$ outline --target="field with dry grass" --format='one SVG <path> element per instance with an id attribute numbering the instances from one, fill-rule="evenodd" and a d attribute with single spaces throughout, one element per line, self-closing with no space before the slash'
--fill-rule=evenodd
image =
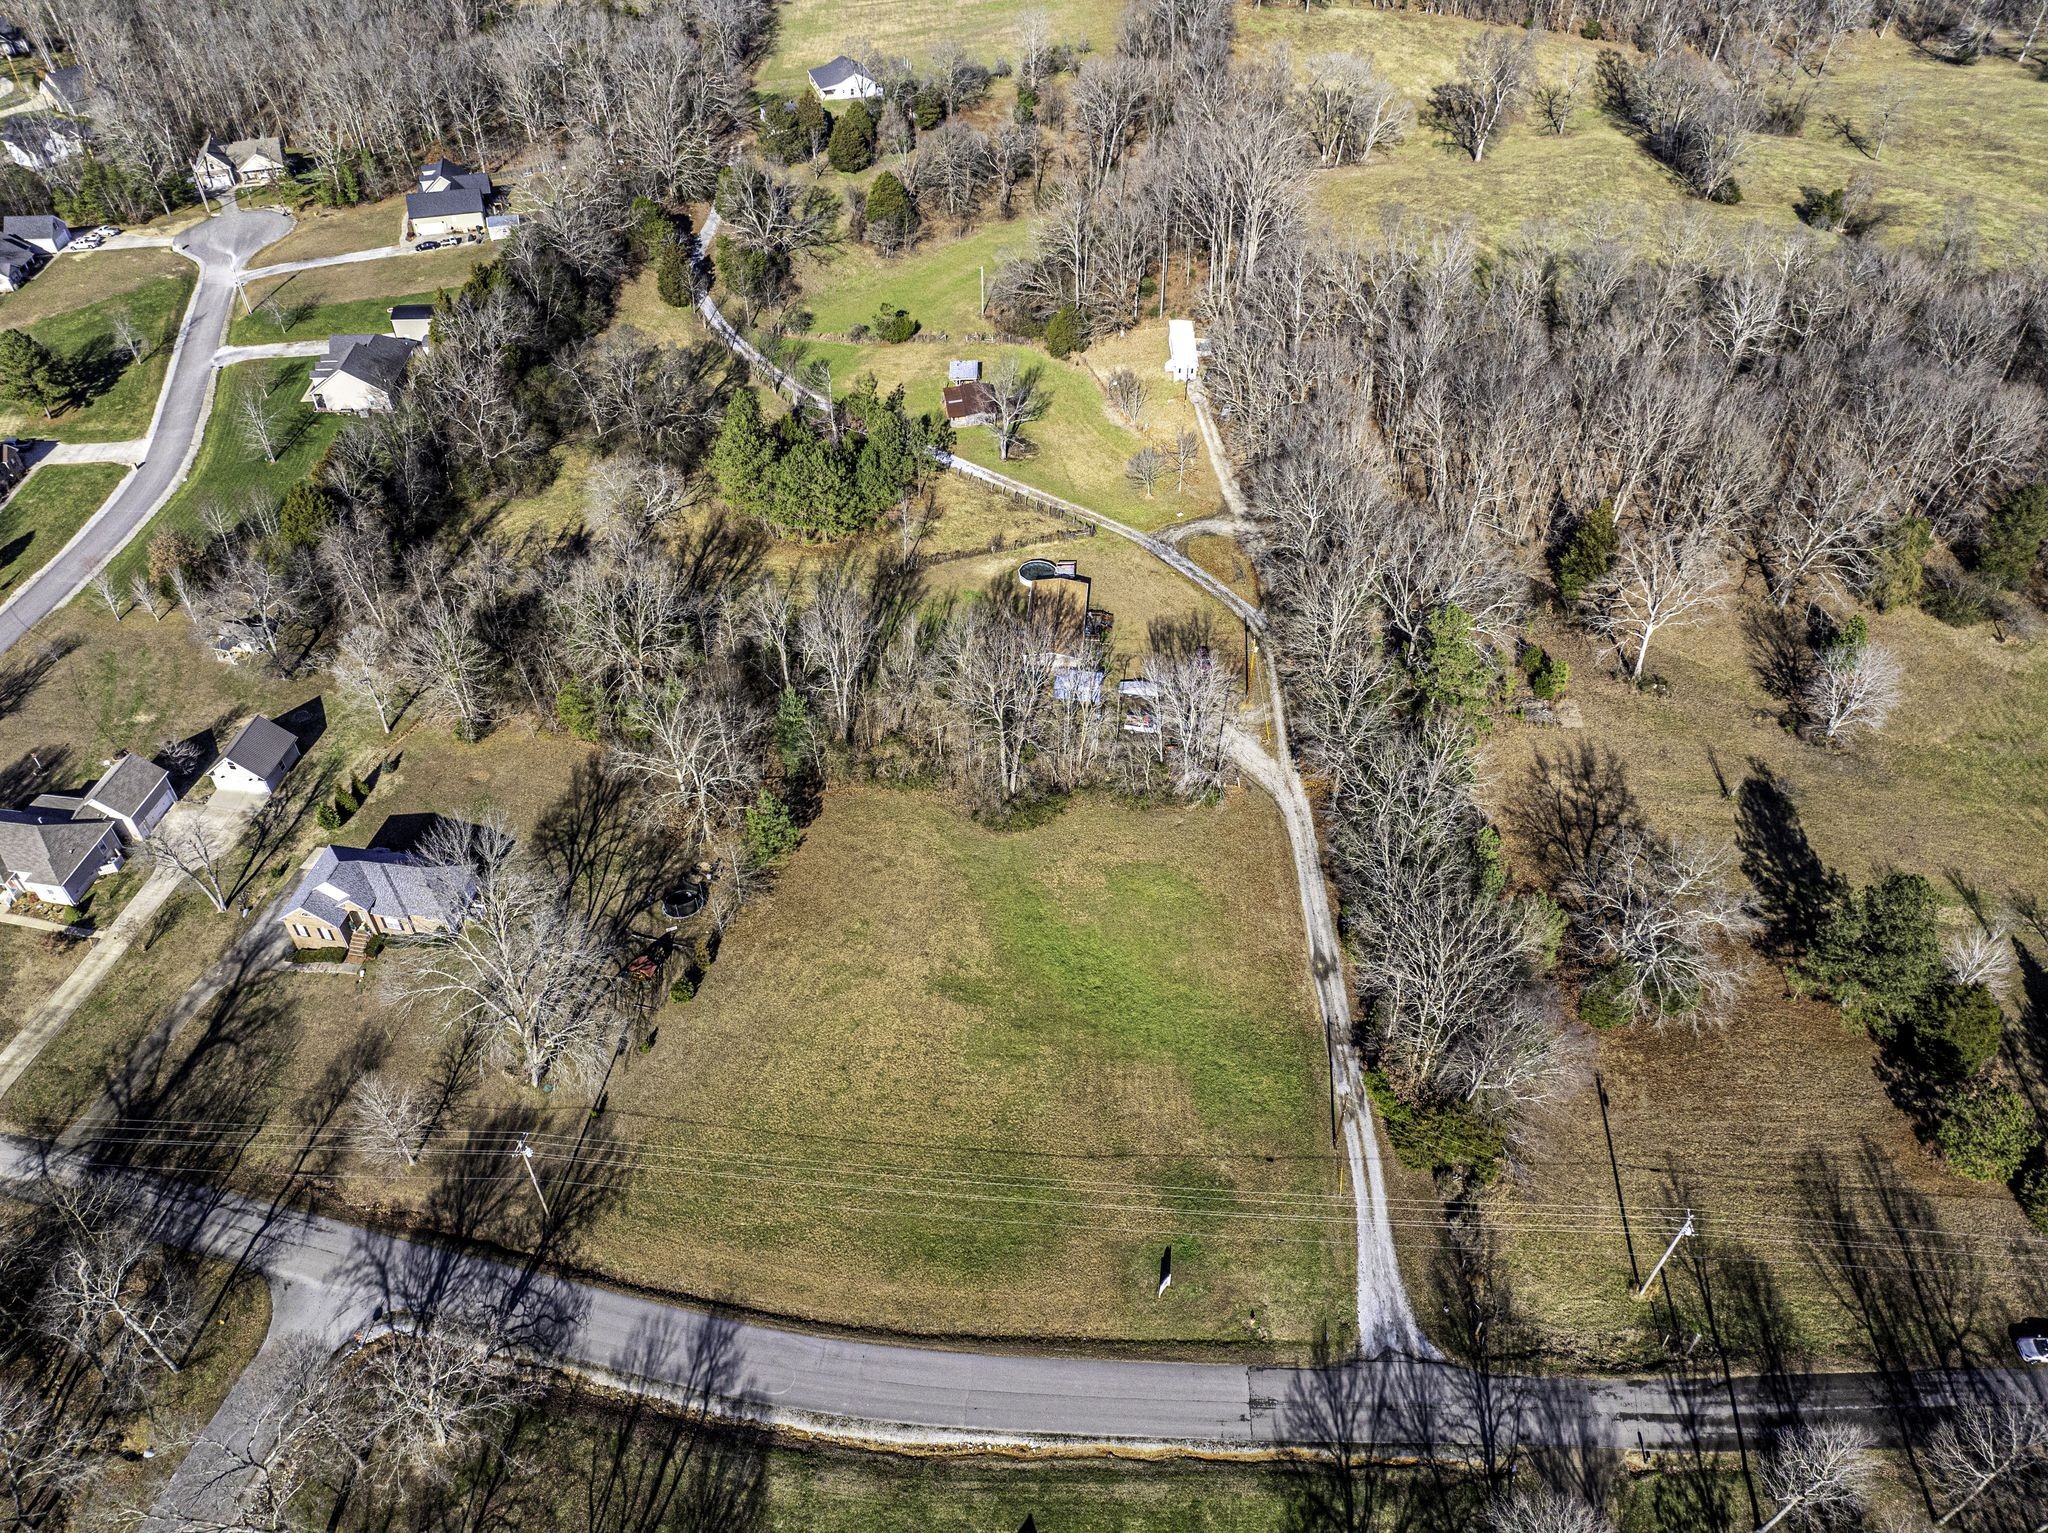
<path id="1" fill-rule="evenodd" d="M 992 832 L 919 790 L 833 789 L 795 859 L 731 925 L 694 1001 L 660 1011 L 649 1045 L 617 1066 L 599 1119 L 569 1086 L 545 1097 L 453 1062 L 429 1018 L 385 1010 L 373 979 L 288 974 L 213 1028 L 212 1092 L 231 1074 L 244 1113 L 271 1112 L 236 1174 L 272 1187 L 310 1171 L 333 1196 L 383 1217 L 453 1219 L 492 1239 L 531 1239 L 533 1210 L 516 1168 L 456 1152 L 397 1180 L 339 1153 L 302 1153 L 354 1069 L 451 1083 L 460 1124 L 537 1127 L 541 1178 L 559 1201 L 583 1198 L 571 1260 L 613 1279 L 836 1324 L 967 1338 L 1048 1337 L 1300 1353 L 1320 1323 L 1344 1323 L 1350 1209 L 1329 1143 L 1322 1041 L 1305 981 L 1285 840 L 1270 804 L 1240 792 L 1213 806 L 1136 811 L 1088 797 L 1032 831 Z M 1172 1244 L 1174 1285 L 1155 1299 L 1160 1257 Z M 592 1135 L 581 1163 L 565 1158 L 577 1135 Z M 166 1115 L 204 1117 L 205 1097 Z"/>
<path id="2" fill-rule="evenodd" d="M 848 50 L 858 54 L 872 50 L 922 59 L 939 43 L 956 43 L 974 58 L 991 63 L 998 57 L 1015 58 L 1021 36 L 1020 21 L 1029 10 L 1045 12 L 1053 38 L 1108 46 L 1117 8 L 1084 0 L 1047 0 L 1039 5 L 1026 0 L 790 0 L 776 8 L 775 48 L 756 76 L 762 87 L 789 92 L 805 85 L 805 70 Z"/>
<path id="3" fill-rule="evenodd" d="M 49 263 L 21 290 L 0 296 L 0 327 L 27 328 L 60 313 L 130 294 L 161 277 L 191 277 L 195 269 L 192 262 L 164 248 L 141 248 L 86 252 L 68 251 Z"/>
<path id="4" fill-rule="evenodd" d="M 1807 100 L 1806 127 L 1796 138 L 1758 135 L 1736 176 L 1744 195 L 1739 207 L 1698 203 L 1605 111 L 1589 82 L 1566 134 L 1558 138 L 1528 121 L 1512 127 L 1477 165 L 1423 122 L 1399 148 L 1367 165 L 1318 173 L 1316 200 L 1338 228 L 1368 228 L 1388 209 L 1401 205 L 1433 220 L 1474 219 L 1482 235 L 1498 241 L 1532 220 L 1603 223 L 1617 231 L 1639 231 L 1647 214 L 1686 207 L 1725 231 L 1756 220 L 1781 231 L 1798 227 L 1793 209 L 1805 185 L 1834 189 L 1860 171 L 1874 177 L 1879 203 L 1889 210 L 1887 238 L 1932 235 L 1949 209 L 1964 204 L 1987 243 L 2011 255 L 2026 247 L 2048 193 L 2048 160 L 2036 147 L 2048 139 L 2048 93 L 2026 68 L 2000 58 L 1964 68 L 1937 61 L 1897 37 L 1845 39 L 1819 79 L 1788 68 L 1777 92 Z M 1240 15 L 1240 53 L 1259 53 L 1286 44 L 1298 63 L 1325 50 L 1365 55 L 1420 108 L 1432 87 L 1453 77 L 1461 50 L 1482 26 L 1417 10 L 1343 6 L 1258 9 Z M 1537 34 L 1537 75 L 1556 79 L 1574 64 L 1590 72 L 1607 45 L 1560 32 Z M 1859 150 L 1881 85 L 1896 85 L 1906 93 L 1896 139 L 1875 156 Z"/>
<path id="5" fill-rule="evenodd" d="M 292 229 L 249 261 L 252 268 L 378 248 L 399 242 L 404 206 L 403 194 L 347 208 L 324 208 L 309 202 L 292 210 L 295 223 Z"/>
<path id="6" fill-rule="evenodd" d="M 1672 1278 L 1683 1327 L 1700 1322 L 1702 1275 L 1749 1361 L 1760 1363 L 1771 1336 L 1789 1351 L 1845 1361 L 1866 1354 L 1865 1326 L 1933 1324 L 1919 1309 L 1937 1294 L 1972 1345 L 2001 1356 L 2007 1322 L 2048 1305 L 2048 1238 L 2032 1231 L 2005 1188 L 1969 1182 L 1943 1167 L 1887 1093 L 1876 1046 L 1834 1007 L 1789 996 L 1777 965 L 1758 957 L 1726 1027 L 1706 1035 L 1632 1028 L 1583 1036 L 1584 1063 L 1568 1093 L 1533 1117 L 1509 1178 L 1487 1196 L 1525 1312 L 1555 1355 L 1598 1361 L 1652 1356 L 1670 1324 L 1666 1308 L 1627 1299 L 1629 1267 L 1592 1077 L 1603 1077 L 1640 1270 L 1646 1271 L 1690 1207 L 1706 1233 Z M 1673 635 L 1651 662 L 1669 689 L 1641 694 L 1613 677 L 1584 638 L 1544 626 L 1538 639 L 1570 660 L 1583 730 L 1502 729 L 1488 749 L 1484 777 L 1514 867 L 1533 882 L 1546 878 L 1545 849 L 1566 819 L 1634 812 L 1664 834 L 1735 846 L 1772 894 L 1767 868 L 1798 866 L 1807 853 L 1859 884 L 1893 866 L 1925 874 L 1957 903 L 1967 888 L 1991 898 L 2048 892 L 2048 652 L 1941 625 L 1918 611 L 1871 615 L 1872 634 L 1907 659 L 1907 694 L 1884 735 L 1835 751 L 1805 743 L 1778 722 L 1785 705 L 1765 686 L 1769 626 L 1755 610 Z M 1403 1172 L 1397 1192 L 1415 1219 L 1404 1255 L 1413 1285 L 1428 1283 L 1429 1183 Z M 1886 1302 L 1914 1313 L 1880 1323 L 1868 1311 Z M 1537 807 L 1563 801 L 1571 817 Z"/>

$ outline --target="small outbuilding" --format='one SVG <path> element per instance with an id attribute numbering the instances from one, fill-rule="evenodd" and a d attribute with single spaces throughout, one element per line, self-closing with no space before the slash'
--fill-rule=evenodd
<path id="1" fill-rule="evenodd" d="M 1205 351 L 1205 344 L 1198 339 L 1193 320 L 1172 318 L 1169 322 L 1169 356 L 1163 369 L 1176 382 L 1191 383 L 1198 375 Z"/>
<path id="2" fill-rule="evenodd" d="M 424 346 L 428 341 L 435 310 L 432 304 L 403 304 L 392 307 L 390 315 L 393 336 L 410 341 Z"/>
<path id="3" fill-rule="evenodd" d="M 253 718 L 238 731 L 209 772 L 215 784 L 220 790 L 265 795 L 275 792 L 293 765 L 300 759 L 301 751 L 296 736 L 270 719 L 259 715 Z"/>
<path id="4" fill-rule="evenodd" d="M 988 386 L 977 380 L 949 384 L 943 392 L 944 409 L 949 422 L 955 429 L 989 425 L 995 418 L 995 398 Z"/>
<path id="5" fill-rule="evenodd" d="M 858 62 L 847 56 L 841 55 L 826 63 L 808 70 L 807 75 L 813 89 L 824 102 L 837 102 L 879 99 L 884 93 L 882 86 L 870 76 Z"/>

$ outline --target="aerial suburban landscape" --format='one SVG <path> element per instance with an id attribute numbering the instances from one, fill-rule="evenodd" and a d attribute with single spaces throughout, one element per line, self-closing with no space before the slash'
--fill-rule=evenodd
<path id="1" fill-rule="evenodd" d="M 56 1533 L 868 1533 L 1928 1533 L 2048 1533 L 2048 0 L 335 0 L 326 6 L 58 0 L 0 17 L 0 1528 Z"/>

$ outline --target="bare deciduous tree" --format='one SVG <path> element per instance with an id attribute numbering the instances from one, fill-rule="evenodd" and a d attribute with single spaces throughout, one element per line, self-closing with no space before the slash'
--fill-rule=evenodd
<path id="1" fill-rule="evenodd" d="M 1147 499 L 1152 498 L 1158 484 L 1166 472 L 1166 462 L 1157 449 L 1148 444 L 1131 455 L 1125 466 L 1125 478 L 1144 493 Z"/>
<path id="2" fill-rule="evenodd" d="M 1658 524 L 1637 524 L 1626 536 L 1609 576 L 1589 594 L 1594 626 L 1616 646 L 1634 679 L 1642 680 L 1651 641 L 1659 631 L 1697 619 L 1725 602 L 1730 576 L 1717 526 L 1704 520 L 1686 519 Z"/>
<path id="3" fill-rule="evenodd" d="M 146 575 L 138 574 L 131 578 L 129 585 L 129 594 L 134 603 L 143 607 L 155 621 L 160 622 L 166 609 L 161 595 Z"/>
<path id="4" fill-rule="evenodd" d="M 124 614 L 118 587 L 110 571 L 102 569 L 92 576 L 91 583 L 94 592 L 117 623 L 121 621 Z"/>
<path id="5" fill-rule="evenodd" d="M 1934 1526 L 1948 1527 L 1962 1512 L 2002 1483 L 2048 1468 L 2048 1407 L 2030 1398 L 1961 1407 L 1937 1429 L 1927 1449 L 1926 1461 L 1944 1507 Z"/>
<path id="6" fill-rule="evenodd" d="M 126 355 L 131 366 L 141 360 L 149 345 L 129 308 L 124 305 L 115 309 L 110 317 L 113 343 L 116 350 Z"/>
<path id="7" fill-rule="evenodd" d="M 1866 1500 L 1873 1467 L 1869 1458 L 1870 1438 L 1854 1421 L 1822 1421 L 1793 1427 L 1780 1436 L 1765 1459 L 1760 1479 L 1766 1496 L 1778 1509 L 1758 1532 L 1782 1525 L 1830 1529 L 1860 1512 Z"/>
<path id="8" fill-rule="evenodd" d="M 882 613 L 870 574 L 849 557 L 826 562 L 814 581 L 811 598 L 798 615 L 795 630 L 796 648 L 805 666 L 816 676 L 824 699 L 826 716 L 836 738 L 843 742 L 853 738 L 860 688 L 879 638 Z"/>
<path id="9" fill-rule="evenodd" d="M 56 1199 L 67 1231 L 38 1302 L 37 1319 L 41 1330 L 93 1366 L 111 1396 L 126 1401 L 137 1399 L 154 1373 L 175 1374 L 198 1319 L 195 1291 L 186 1272 L 143 1234 L 132 1212 L 113 1194 L 102 1189 L 61 1187 Z"/>
<path id="10" fill-rule="evenodd" d="M 1368 164 L 1374 151 L 1390 149 L 1403 140 L 1414 119 L 1413 107 L 1388 80 L 1378 75 L 1370 58 L 1334 51 L 1309 57 L 1298 96 L 1300 109 L 1321 165 Z"/>
<path id="11" fill-rule="evenodd" d="M 188 879 L 205 894 L 217 914 L 227 912 L 226 888 L 222 869 L 234 842 L 214 821 L 200 814 L 167 816 L 150 835 L 144 844 L 157 865 L 173 869 Z"/>
<path id="12" fill-rule="evenodd" d="M 1820 654 L 1800 694 L 1800 704 L 1810 730 L 1826 742 L 1838 743 L 1860 732 L 1880 733 L 1901 698 L 1904 675 L 1903 664 L 1888 646 L 1859 639 L 1843 639 L 1827 646 Z"/>
<path id="13" fill-rule="evenodd" d="M 762 769 L 757 755 L 762 722 L 734 690 L 700 673 L 687 685 L 680 681 L 628 706 L 634 726 L 627 739 L 614 746 L 611 760 L 622 770 L 650 781 L 656 800 L 691 834 L 708 835 L 735 816 L 757 787 Z"/>
<path id="14" fill-rule="evenodd" d="M 261 453 L 267 463 L 276 463 L 280 437 L 278 425 L 269 401 L 267 388 L 259 383 L 241 388 L 235 408 L 236 419 L 246 444 L 253 450 Z"/>
<path id="15" fill-rule="evenodd" d="M 1580 1498 L 1539 1484 L 1531 1489 L 1498 1499 L 1489 1510 L 1486 1524 L 1492 1533 L 1611 1533 L 1612 1523 L 1603 1513 Z"/>
<path id="16" fill-rule="evenodd" d="M 363 1154 L 409 1169 L 417 1164 L 436 1112 L 432 1095 L 418 1087 L 374 1072 L 357 1081 L 349 1094 L 354 1146 Z"/>
<path id="17" fill-rule="evenodd" d="M 391 727 L 391 707 L 395 700 L 396 686 L 385 636 L 372 625 L 359 624 L 347 630 L 337 647 L 331 668 L 338 684 L 373 705 L 384 733 L 389 735 Z"/>
<path id="18" fill-rule="evenodd" d="M 1113 370 L 1104 381 L 1104 389 L 1109 402 L 1133 430 L 1142 434 L 1147 430 L 1150 387 L 1128 367 L 1120 367 Z"/>
<path id="19" fill-rule="evenodd" d="M 560 1074 L 590 1086 L 602 1078 L 620 1039 L 620 960 L 609 936 L 552 882 L 546 870 L 512 849 L 502 831 L 470 827 L 431 838 L 426 858 L 431 866 L 466 868 L 475 885 L 457 932 L 401 948 L 391 970 L 396 993 L 406 1002 L 440 1010 L 445 1019 L 536 1088 Z"/>
<path id="20" fill-rule="evenodd" d="M 0 1515 L 8 1518 L 7 1526 L 26 1530 L 61 1525 L 60 1509 L 75 1499 L 99 1471 L 92 1455 L 93 1435 L 75 1413 L 63 1411 L 16 1379 L 0 1379 Z"/>
<path id="21" fill-rule="evenodd" d="M 1196 433 L 1188 430 L 1178 431 L 1170 445 L 1169 454 L 1177 494 L 1185 492 L 1190 475 L 1200 460 L 1202 451 L 1200 440 Z"/>
<path id="22" fill-rule="evenodd" d="M 1488 147 L 1522 102 L 1533 55 L 1533 41 L 1527 34 L 1490 28 L 1469 42 L 1461 58 L 1456 77 L 1431 91 L 1431 106 L 1447 135 L 1476 162 L 1481 161 Z"/>
<path id="23" fill-rule="evenodd" d="M 1531 94 L 1537 117 L 1554 136 L 1562 136 L 1568 129 L 1588 76 L 1584 60 L 1574 59 L 1557 78 L 1539 82 Z"/>
<path id="24" fill-rule="evenodd" d="M 448 1484 L 470 1450 L 505 1428 L 519 1403 L 537 1393 L 537 1384 L 498 1355 L 491 1339 L 502 1327 L 502 1321 L 488 1314 L 461 1310 L 436 1317 L 433 1326 L 393 1337 L 358 1359 L 351 1383 L 358 1396 L 358 1409 L 375 1437 L 372 1467 L 386 1480 Z"/>
<path id="25" fill-rule="evenodd" d="M 1579 931 L 1589 957 L 1609 970 L 1612 990 L 1643 1018 L 1683 1021 L 1697 1033 L 1724 1020 L 1744 967 L 1744 944 L 1758 926 L 1732 885 L 1732 852 L 1699 844 L 1670 845 L 1645 830 L 1631 827 L 1618 831 L 1593 850 L 1588 865 L 1567 881 L 1566 892 L 1577 909 Z"/>
<path id="26" fill-rule="evenodd" d="M 988 385 L 1000 459 L 1007 461 L 1025 444 L 1024 427 L 1042 418 L 1050 407 L 1049 395 L 1043 385 L 1043 369 L 1036 364 L 1025 368 L 1013 355 L 1006 355 L 989 378 Z"/>

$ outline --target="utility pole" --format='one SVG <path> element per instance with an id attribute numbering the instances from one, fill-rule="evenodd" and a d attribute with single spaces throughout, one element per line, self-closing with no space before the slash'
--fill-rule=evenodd
<path id="1" fill-rule="evenodd" d="M 551 1213 L 533 1166 L 533 1152 L 526 1135 L 522 1135 L 514 1151 L 522 1160 L 543 1211 L 544 1217 L 551 1219 Z"/>
<path id="2" fill-rule="evenodd" d="M 1625 1204 L 1609 1117 L 1609 1101 L 1601 1075 L 1595 1071 L 1596 1093 L 1603 1123 L 1603 1130 L 1631 1272 L 1631 1288 L 1645 1287 L 1640 1274 Z"/>
<path id="3" fill-rule="evenodd" d="M 1664 1253 L 1633 1296 L 1639 1301 L 1647 1299 L 1649 1290 L 1682 1241 L 1695 1233 L 1695 1222 L 1693 1212 L 1688 1209 L 1683 1223 Z"/>

